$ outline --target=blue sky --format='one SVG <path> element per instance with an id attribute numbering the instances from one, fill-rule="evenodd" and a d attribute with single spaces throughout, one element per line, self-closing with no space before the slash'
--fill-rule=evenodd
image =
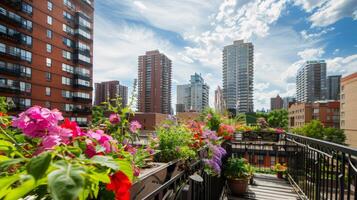
<path id="1" fill-rule="evenodd" d="M 326 59 L 328 74 L 339 74 L 346 75 L 357 71 L 357 0 L 178 0 L 174 1 L 162 0 L 97 0 L 95 7 L 94 52 L 94 81 L 117 80 L 130 87 L 137 76 L 137 58 L 148 50 L 158 49 L 169 57 L 173 62 L 173 84 L 172 88 L 173 108 L 176 101 L 176 85 L 188 83 L 191 73 L 201 73 L 205 80 L 210 86 L 210 105 L 213 106 L 214 92 L 218 85 L 222 85 L 222 50 L 225 45 L 229 45 L 235 40 L 243 39 L 253 43 L 255 50 L 254 62 L 255 66 L 254 104 L 256 109 L 269 108 L 270 98 L 279 94 L 283 96 L 290 96 L 295 94 L 295 78 L 296 72 L 306 60 L 321 59 Z"/>

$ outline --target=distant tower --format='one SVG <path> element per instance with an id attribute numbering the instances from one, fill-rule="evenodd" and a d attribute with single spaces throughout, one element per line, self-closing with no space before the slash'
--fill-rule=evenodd
<path id="1" fill-rule="evenodd" d="M 327 79 L 327 94 L 326 98 L 329 100 L 340 100 L 340 87 L 341 75 L 336 75 L 334 76 L 328 76 Z"/>
<path id="2" fill-rule="evenodd" d="M 171 113 L 171 90 L 172 68 L 172 63 L 170 59 L 165 55 L 156 50 L 152 51 L 147 51 L 145 55 L 139 56 L 138 61 L 138 112 L 151 112 L 169 114 Z"/>
<path id="3" fill-rule="evenodd" d="M 224 112 L 226 108 L 224 99 L 223 98 L 223 92 L 220 86 L 219 85 L 215 91 L 215 97 L 214 101 L 215 100 L 214 104 L 215 108 L 215 111 L 219 113 L 223 113 Z"/>
<path id="4" fill-rule="evenodd" d="M 127 104 L 128 98 L 128 87 L 126 86 L 120 85 L 120 81 L 105 81 L 107 82 L 95 83 L 95 100 L 94 105 L 99 105 L 103 102 L 107 102 L 109 98 L 109 100 L 117 98 L 119 96 L 122 100 L 121 104 L 124 108 Z"/>
<path id="5" fill-rule="evenodd" d="M 300 102 L 312 102 L 320 100 L 326 100 L 326 64 L 323 60 L 321 61 L 307 61 L 305 65 L 299 69 L 296 79 L 296 83 L 297 101 Z"/>
<path id="6" fill-rule="evenodd" d="M 204 81 L 201 75 L 200 75 L 196 73 L 193 75 L 191 75 L 190 84 L 180 85 L 177 86 L 177 99 L 176 112 L 194 111 L 199 112 L 203 111 L 203 109 L 209 106 L 209 87 Z"/>
<path id="7" fill-rule="evenodd" d="M 226 104 L 228 111 L 235 113 L 241 113 L 252 112 L 254 111 L 253 104 L 253 88 L 254 52 L 254 46 L 250 43 L 244 43 L 243 40 L 237 40 L 231 45 L 225 46 L 223 52 L 223 98 Z"/>
<path id="8" fill-rule="evenodd" d="M 277 97 L 271 98 L 271 110 L 273 110 L 282 109 L 283 107 L 283 100 L 279 95 L 275 96 Z"/>

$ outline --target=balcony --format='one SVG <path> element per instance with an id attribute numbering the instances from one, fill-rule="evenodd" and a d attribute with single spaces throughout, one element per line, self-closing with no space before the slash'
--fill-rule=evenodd
<path id="1" fill-rule="evenodd" d="M 74 113 L 81 114 L 91 114 L 92 112 L 91 108 L 89 107 L 80 108 L 78 107 L 74 107 L 72 112 Z"/>
<path id="2" fill-rule="evenodd" d="M 15 10 L 19 10 L 17 11 L 21 10 L 22 2 L 22 0 L 4 0 L 3 2 L 9 6 L 15 9 Z"/>
<path id="3" fill-rule="evenodd" d="M 192 161 L 189 167 L 182 169 L 178 161 L 174 161 L 167 163 L 154 163 L 155 167 L 152 169 L 145 169 L 131 189 L 132 199 L 165 199 L 169 197 L 173 199 L 210 200 L 220 199 L 225 200 L 260 199 L 317 199 L 356 199 L 357 169 L 356 164 L 357 150 L 344 146 L 324 141 L 288 133 L 277 134 L 255 133 L 249 132 L 256 136 L 250 137 L 245 137 L 249 134 L 244 134 L 236 138 L 239 140 L 229 141 L 223 144 L 228 153 L 227 157 L 245 157 L 257 170 L 251 181 L 247 192 L 239 196 L 232 195 L 225 183 L 226 181 L 223 177 L 219 178 L 207 175 L 202 169 L 203 165 L 201 160 Z M 279 178 L 274 174 L 264 174 L 264 170 L 269 170 L 276 163 L 287 163 L 287 169 L 285 177 Z M 201 178 L 194 177 L 198 174 Z"/>
<path id="4" fill-rule="evenodd" d="M 11 68 L 0 66 L 0 72 L 3 74 L 11 75 L 16 76 L 21 76 L 21 72 L 20 68 Z"/>
<path id="5" fill-rule="evenodd" d="M 5 13 L 0 13 L 0 17 L 1 21 L 3 20 L 14 25 L 21 27 L 23 27 L 23 25 L 21 21 L 21 18 L 16 18 L 10 17 L 7 13 L 3 14 Z"/>
<path id="6" fill-rule="evenodd" d="M 9 32 L 5 33 L 4 32 L 0 32 L 0 37 L 13 42 L 17 43 L 21 43 L 21 33 L 10 34 Z"/>
<path id="7" fill-rule="evenodd" d="M 89 86 L 77 83 L 76 80 L 76 78 L 73 84 L 73 87 L 79 89 L 92 91 L 93 89 L 93 87 L 91 86 Z"/>
<path id="8" fill-rule="evenodd" d="M 84 80 L 91 81 L 91 77 L 90 74 L 83 74 L 75 72 L 73 78 L 76 79 L 80 79 Z"/>
<path id="9" fill-rule="evenodd" d="M 0 84 L 0 92 L 9 93 L 16 94 L 20 94 L 21 92 L 20 87 L 18 86 L 9 85 L 5 84 Z"/>
<path id="10" fill-rule="evenodd" d="M 73 99 L 72 97 L 73 101 L 83 103 L 91 103 L 92 101 L 92 99 L 91 98 L 77 97 L 73 97 Z"/>

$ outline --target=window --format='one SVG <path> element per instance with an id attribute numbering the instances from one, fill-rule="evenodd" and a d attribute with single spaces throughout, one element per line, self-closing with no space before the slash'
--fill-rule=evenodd
<path id="1" fill-rule="evenodd" d="M 90 49 L 89 45 L 86 44 L 81 42 L 80 40 L 77 44 L 77 46 L 80 50 L 85 51 L 90 51 Z"/>
<path id="2" fill-rule="evenodd" d="M 91 34 L 88 32 L 82 29 L 76 29 L 76 33 L 87 39 L 91 39 Z"/>
<path id="3" fill-rule="evenodd" d="M 67 64 L 62 63 L 62 71 L 69 72 L 69 73 L 73 73 L 74 71 L 74 70 L 73 66 L 71 66 Z"/>
<path id="4" fill-rule="evenodd" d="M 90 77 L 90 71 L 87 69 L 79 67 L 76 67 L 75 69 L 75 73 L 83 76 Z"/>
<path id="5" fill-rule="evenodd" d="M 47 24 L 52 25 L 52 17 L 51 16 L 47 16 Z"/>
<path id="6" fill-rule="evenodd" d="M 63 31 L 69 34 L 73 35 L 74 33 L 74 29 L 69 26 L 65 24 L 63 24 Z"/>
<path id="7" fill-rule="evenodd" d="M 67 98 L 72 98 L 73 95 L 71 91 L 63 90 L 62 91 L 62 97 Z"/>
<path id="8" fill-rule="evenodd" d="M 52 51 L 52 45 L 50 44 L 46 44 L 46 51 L 49 53 L 53 52 Z"/>
<path id="9" fill-rule="evenodd" d="M 73 95 L 75 97 L 83 98 L 88 99 L 90 99 L 90 94 L 82 92 L 74 92 Z"/>
<path id="10" fill-rule="evenodd" d="M 67 77 L 62 77 L 62 84 L 65 85 L 72 85 L 72 79 L 71 79 Z"/>
<path id="11" fill-rule="evenodd" d="M 21 40 L 22 44 L 24 44 L 30 46 L 32 45 L 32 37 L 24 34 L 21 34 Z"/>
<path id="12" fill-rule="evenodd" d="M 65 104 L 64 106 L 64 110 L 68 112 L 74 111 L 73 110 L 74 105 L 72 104 Z"/>
<path id="13" fill-rule="evenodd" d="M 91 26 L 90 22 L 85 19 L 81 17 L 79 17 L 79 23 L 82 27 L 83 26 L 87 28 L 91 28 Z"/>
<path id="14" fill-rule="evenodd" d="M 53 34 L 51 30 L 47 29 L 47 30 L 46 34 L 47 38 L 52 39 Z"/>
<path id="15" fill-rule="evenodd" d="M 49 72 L 45 72 L 45 77 L 47 81 L 51 81 L 51 73 Z"/>
<path id="16" fill-rule="evenodd" d="M 90 87 L 90 81 L 88 81 L 80 79 L 76 79 L 76 83 L 79 85 L 86 86 L 86 87 Z"/>
<path id="17" fill-rule="evenodd" d="M 90 63 L 91 63 L 91 61 L 90 57 L 80 54 L 78 54 L 78 59 L 85 62 Z"/>
<path id="18" fill-rule="evenodd" d="M 75 5 L 69 0 L 64 0 L 63 3 L 64 1 L 64 6 L 65 4 L 68 8 L 72 9 L 75 9 Z"/>
<path id="19" fill-rule="evenodd" d="M 26 92 L 27 93 L 31 93 L 31 84 L 29 83 L 24 82 L 20 82 L 20 91 Z"/>
<path id="20" fill-rule="evenodd" d="M 69 13 L 65 11 L 63 11 L 63 17 L 67 20 L 73 21 L 71 20 L 73 20 L 73 16 Z"/>
<path id="21" fill-rule="evenodd" d="M 72 58 L 72 53 L 67 51 L 63 50 L 63 57 L 69 60 L 73 59 Z"/>
<path id="22" fill-rule="evenodd" d="M 22 2 L 22 11 L 26 13 L 31 15 L 33 11 L 33 10 L 32 6 L 24 2 Z"/>
<path id="23" fill-rule="evenodd" d="M 46 58 L 46 65 L 47 67 L 51 67 L 52 66 L 52 62 L 51 58 Z"/>
<path id="24" fill-rule="evenodd" d="M 67 38 L 63 37 L 63 42 L 66 46 L 71 48 L 72 46 L 73 48 L 73 41 Z"/>
<path id="25" fill-rule="evenodd" d="M 53 3 L 49 1 L 47 1 L 47 7 L 49 11 L 52 11 L 53 9 Z"/>
<path id="26" fill-rule="evenodd" d="M 46 96 L 51 96 L 51 88 L 50 87 L 46 87 L 45 94 L 46 92 Z"/>

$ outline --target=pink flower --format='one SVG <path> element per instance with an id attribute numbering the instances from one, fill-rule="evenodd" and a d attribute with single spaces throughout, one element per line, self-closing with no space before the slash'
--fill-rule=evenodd
<path id="1" fill-rule="evenodd" d="M 140 168 L 139 168 L 135 166 L 134 167 L 134 174 L 132 174 L 136 177 L 138 177 L 140 174 Z"/>
<path id="2" fill-rule="evenodd" d="M 99 130 L 93 131 L 94 130 L 90 130 L 87 132 L 87 136 L 92 139 L 96 141 L 100 146 L 104 148 L 104 153 L 116 152 L 117 150 L 116 146 L 114 145 L 118 142 L 116 140 L 112 140 L 114 139 L 110 136 L 106 134 L 105 134 L 103 130 Z M 90 140 L 86 140 L 87 146 L 86 152 L 87 156 L 92 157 L 93 155 L 97 155 L 97 153 L 101 153 L 96 151 L 96 143 Z"/>
<path id="3" fill-rule="evenodd" d="M 111 124 L 116 124 L 120 123 L 121 119 L 119 115 L 117 114 L 111 114 L 109 117 L 109 122 L 110 120 Z"/>
<path id="4" fill-rule="evenodd" d="M 136 133 L 139 128 L 140 130 L 142 126 L 141 125 L 138 121 L 132 121 L 130 124 L 129 130 L 133 133 Z"/>
<path id="5" fill-rule="evenodd" d="M 211 120 L 212 119 L 212 115 L 210 114 L 208 114 L 207 117 L 208 120 Z"/>

